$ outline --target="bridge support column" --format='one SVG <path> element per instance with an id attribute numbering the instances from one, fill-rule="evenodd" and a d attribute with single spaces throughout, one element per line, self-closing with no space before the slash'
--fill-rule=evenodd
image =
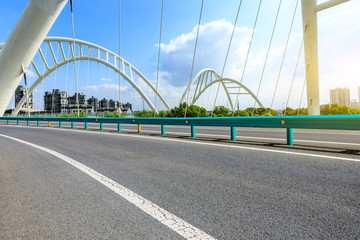
<path id="1" fill-rule="evenodd" d="M 165 125 L 161 125 L 161 135 L 165 135 Z"/>
<path id="2" fill-rule="evenodd" d="M 30 0 L 24 11 L 9 36 L 0 54 L 0 87 L 1 91 L 0 98 L 0 117 L 4 114 L 5 110 L 9 103 L 13 94 L 23 75 L 39 48 L 42 42 L 59 14 L 68 0 Z"/>
<path id="3" fill-rule="evenodd" d="M 293 128 L 287 128 L 287 145 L 291 145 L 292 147 L 293 143 Z"/>
<path id="4" fill-rule="evenodd" d="M 103 130 L 103 123 L 100 123 L 100 130 Z"/>
<path id="5" fill-rule="evenodd" d="M 191 128 L 191 137 L 194 138 L 195 138 L 196 135 L 195 130 L 195 126 L 192 125 Z"/>
<path id="6" fill-rule="evenodd" d="M 319 94 L 319 84 L 318 61 L 318 47 L 317 24 L 317 13 L 315 10 L 317 6 L 317 1 L 313 0 L 302 0 L 302 13 L 304 46 L 305 59 L 306 79 L 307 93 L 308 115 L 320 115 Z"/>
<path id="7" fill-rule="evenodd" d="M 84 124 L 84 128 L 87 129 L 88 129 L 88 122 L 85 122 Z"/>
<path id="8" fill-rule="evenodd" d="M 232 125 L 231 130 L 231 139 L 232 141 L 236 141 L 236 127 L 233 127 Z"/>

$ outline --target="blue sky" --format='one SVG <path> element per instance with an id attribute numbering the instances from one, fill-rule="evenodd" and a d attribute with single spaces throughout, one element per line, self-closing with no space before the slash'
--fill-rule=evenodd
<path id="1" fill-rule="evenodd" d="M 360 84 L 360 26 L 360 0 L 353 0 L 338 6 L 319 13 L 319 45 L 320 95 L 321 103 L 329 103 L 329 89 L 336 87 L 350 87 L 351 98 L 357 98 L 357 88 Z M 159 90 L 172 107 L 176 105 L 189 82 L 192 56 L 194 48 L 196 25 L 198 21 L 201 1 L 187 0 L 178 1 L 164 0 L 164 10 L 162 44 L 160 67 L 160 86 Z M 152 82 L 156 82 L 157 47 L 159 36 L 161 0 L 122 0 L 121 25 L 121 56 L 137 68 Z M 205 0 L 204 5 L 197 52 L 194 69 L 194 75 L 203 68 L 209 67 L 221 72 L 239 1 L 235 0 L 220 1 L 216 0 Z M 118 53 L 118 1 L 74 0 L 75 38 L 91 42 Z M 243 81 L 253 92 L 257 91 L 268 45 L 279 1 L 263 1 Z M 283 0 L 278 22 L 265 71 L 263 83 L 260 89 L 259 99 L 266 107 L 270 106 L 290 25 L 291 18 L 295 7 L 296 0 Z M 224 76 L 240 80 L 251 33 L 259 1 L 243 0 L 235 34 Z M 79 62 L 79 91 L 91 96 L 113 98 L 117 98 L 117 75 L 109 69 L 96 63 Z M 274 108 L 282 108 L 286 102 L 302 37 L 301 8 L 299 4 L 283 69 L 279 79 L 279 86 L 274 102 Z M 35 104 L 41 107 L 43 92 L 55 87 L 73 94 L 75 90 L 74 83 L 73 65 L 62 68 L 50 75 L 35 92 Z M 5 42 L 7 38 L 27 4 L 28 0 L 15 0 L 11 1 L 3 1 L 0 10 L 0 42 Z M 68 2 L 47 36 L 72 37 L 71 26 L 70 8 Z M 302 54 L 294 83 L 294 90 L 290 96 L 289 106 L 298 108 L 304 76 L 304 62 Z M 132 102 L 137 110 L 143 108 L 143 101 L 127 82 L 122 80 L 122 102 Z M 215 95 L 215 88 L 211 88 L 196 103 L 210 109 Z M 253 106 L 253 100 L 248 97 L 240 97 L 240 108 Z M 216 105 L 229 105 L 222 91 Z M 154 95 L 139 82 L 150 99 L 154 102 Z M 301 106 L 306 106 L 306 96 Z M 159 104 L 160 109 L 165 107 Z M 32 81 L 36 81 L 34 75 Z"/>

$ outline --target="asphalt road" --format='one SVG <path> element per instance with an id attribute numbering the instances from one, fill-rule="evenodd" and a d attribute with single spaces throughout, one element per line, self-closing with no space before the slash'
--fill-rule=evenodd
<path id="1" fill-rule="evenodd" d="M 47 148 L 69 157 L 102 174 L 217 239 L 360 239 L 360 175 L 359 132 L 319 131 L 296 131 L 294 139 L 305 140 L 292 147 L 286 146 L 283 140 L 270 140 L 262 138 L 274 138 L 285 133 L 278 130 L 267 129 L 263 132 L 258 129 L 239 129 L 238 135 L 255 138 L 240 139 L 235 142 L 227 141 L 228 130 L 200 128 L 197 131 L 199 138 L 192 139 L 183 133 L 190 129 L 175 127 L 167 128 L 168 136 L 162 137 L 154 131 L 160 131 L 159 127 L 148 126 L 140 135 L 135 132 L 135 126 L 123 127 L 123 132 L 64 129 L 41 127 L 10 126 L 0 125 L 0 239 L 24 238 L 29 239 L 79 238 L 104 239 L 183 239 L 180 235 L 113 191 L 60 158 L 38 149 L 5 137 L 9 136 Z M 337 144 L 343 141 L 351 144 Z"/>

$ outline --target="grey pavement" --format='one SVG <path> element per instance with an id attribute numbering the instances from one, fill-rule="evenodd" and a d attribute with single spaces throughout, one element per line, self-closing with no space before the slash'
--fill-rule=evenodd
<path id="1" fill-rule="evenodd" d="M 132 132 L 102 134 L 97 131 L 79 131 L 30 127 L 8 127 L 1 125 L 0 133 L 25 140 L 56 151 L 80 162 L 110 178 L 218 239 L 358 239 L 360 235 L 360 162 L 314 157 L 310 155 L 294 155 L 278 152 L 254 151 L 236 146 L 279 150 L 360 159 L 358 152 L 333 152 L 323 149 L 293 148 L 282 145 L 274 146 L 262 143 L 236 143 L 208 140 L 201 138 L 193 140 L 189 138 L 151 136 L 147 133 L 143 138 Z M 55 157 L 4 138 L 0 137 L 1 205 L 0 238 L 72 238 L 154 239 L 177 239 L 179 236 L 100 184 Z M 358 132 L 349 132 L 355 137 Z M 215 142 L 219 145 L 206 145 Z"/>

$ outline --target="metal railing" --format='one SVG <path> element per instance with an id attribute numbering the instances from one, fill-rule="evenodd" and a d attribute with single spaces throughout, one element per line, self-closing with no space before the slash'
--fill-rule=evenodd
<path id="1" fill-rule="evenodd" d="M 114 118 L 90 117 L 82 118 L 46 117 L 0 117 L 0 121 L 2 120 L 10 124 L 10 121 L 16 121 L 18 126 L 20 121 L 26 121 L 28 126 L 32 122 L 37 122 L 37 126 L 40 126 L 40 122 L 47 122 L 50 127 L 52 122 L 57 122 L 61 128 L 63 122 L 71 122 L 71 128 L 74 128 L 74 122 L 80 122 L 84 123 L 84 128 L 88 129 L 88 123 L 99 123 L 100 130 L 103 130 L 103 123 L 110 123 L 117 124 L 119 133 L 121 130 L 121 124 L 133 124 L 138 125 L 138 132 L 141 133 L 141 125 L 161 125 L 161 135 L 165 135 L 165 126 L 168 125 L 189 126 L 191 131 L 191 137 L 195 137 L 195 127 L 199 126 L 230 127 L 230 137 L 234 142 L 236 139 L 236 127 L 274 128 L 287 128 L 287 145 L 293 145 L 293 128 L 314 129 L 329 129 L 352 130 L 360 130 L 360 115 L 326 115 L 321 116 L 289 116 L 267 117 L 234 117 L 190 118 Z"/>

